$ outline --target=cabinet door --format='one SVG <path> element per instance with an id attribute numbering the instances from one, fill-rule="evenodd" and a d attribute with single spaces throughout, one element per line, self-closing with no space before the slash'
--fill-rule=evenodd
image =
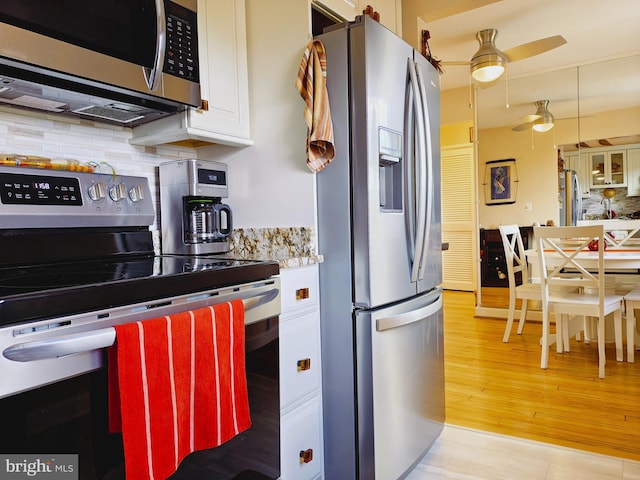
<path id="1" fill-rule="evenodd" d="M 199 0 L 198 5 L 199 30 L 207 32 L 205 36 L 201 36 L 199 43 L 199 50 L 206 60 L 201 66 L 201 83 L 202 97 L 208 104 L 208 111 L 192 111 L 190 118 L 192 128 L 237 137 L 250 139 L 250 131 L 248 96 L 248 85 L 245 7 L 245 0 Z"/>
<path id="2" fill-rule="evenodd" d="M 625 163 L 626 151 L 610 151 L 612 152 L 607 152 L 609 168 L 610 185 L 617 187 L 626 186 L 625 171 Z"/>
<path id="3" fill-rule="evenodd" d="M 322 408 L 319 396 L 315 397 L 298 408 L 281 418 L 281 479 L 311 480 L 322 474 L 324 461 L 322 439 Z"/>
<path id="4" fill-rule="evenodd" d="M 599 187 L 607 185 L 606 168 L 606 160 L 607 156 L 605 152 L 599 152 L 597 153 L 593 153 L 589 155 L 591 168 L 591 187 Z"/>
<path id="5" fill-rule="evenodd" d="M 401 35 L 401 11 L 400 2 L 397 0 L 359 0 L 359 12 L 361 13 L 368 5 L 372 6 L 374 10 L 380 14 L 380 22 L 387 28 L 395 33 L 399 36 Z"/>
<path id="6" fill-rule="evenodd" d="M 351 21 L 355 18 L 355 16 L 360 14 L 358 0 L 313 0 L 313 3 L 317 5 L 321 8 L 325 8 L 338 15 L 346 20 Z"/>
<path id="7" fill-rule="evenodd" d="M 640 196 L 640 148 L 627 150 L 627 182 L 628 196 Z"/>

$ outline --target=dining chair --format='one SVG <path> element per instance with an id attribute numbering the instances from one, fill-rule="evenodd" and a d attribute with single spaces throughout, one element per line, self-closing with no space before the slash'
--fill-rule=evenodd
<path id="1" fill-rule="evenodd" d="M 569 317 L 573 315 L 596 318 L 598 354 L 598 371 L 600 379 L 605 377 L 605 317 L 613 312 L 617 360 L 622 362 L 622 314 L 623 296 L 605 290 L 604 245 L 604 228 L 601 224 L 594 226 L 534 227 L 535 242 L 538 253 L 541 293 L 543 327 L 541 361 L 541 368 L 546 369 L 548 365 L 549 347 L 550 312 L 556 315 L 556 330 L 557 352 L 569 351 Z M 590 271 L 582 264 L 585 256 L 597 256 L 597 268 Z M 597 240 L 597 251 L 589 251 L 589 245 L 592 240 Z M 576 274 L 571 276 L 563 275 L 566 270 Z"/>
<path id="2" fill-rule="evenodd" d="M 503 337 L 503 342 L 508 343 L 514 320 L 515 312 L 516 299 L 521 299 L 521 304 L 520 317 L 516 334 L 521 335 L 525 324 L 529 300 L 540 301 L 541 297 L 540 283 L 531 283 L 529 276 L 527 261 L 520 229 L 518 225 L 500 225 L 499 229 L 504 249 L 508 280 L 509 284 L 509 305 L 507 321 Z M 521 273 L 521 284 L 517 285 L 516 273 Z"/>
<path id="3" fill-rule="evenodd" d="M 626 332 L 627 348 L 627 362 L 634 363 L 635 345 L 636 323 L 635 309 L 640 309 L 640 285 L 624 295 L 625 309 Z"/>
<path id="4" fill-rule="evenodd" d="M 640 219 L 634 219 L 632 220 L 606 220 L 606 228 L 604 232 L 604 238 L 608 245 L 615 248 L 623 247 L 640 229 Z M 578 221 L 578 225 L 591 225 L 593 221 Z"/>

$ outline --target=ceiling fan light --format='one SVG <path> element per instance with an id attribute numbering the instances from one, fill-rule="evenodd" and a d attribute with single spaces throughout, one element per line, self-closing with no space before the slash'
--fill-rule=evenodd
<path id="1" fill-rule="evenodd" d="M 487 29 L 477 33 L 476 37 L 480 45 L 478 50 L 471 59 L 470 66 L 470 71 L 472 76 L 476 81 L 483 82 L 490 82 L 496 80 L 504 73 L 506 65 L 506 58 L 502 52 L 496 48 L 494 41 L 497 35 L 497 30 L 493 29 Z"/>
<path id="2" fill-rule="evenodd" d="M 534 122 L 533 126 L 532 127 L 535 131 L 540 132 L 546 132 L 552 129 L 554 125 L 552 121 L 544 123 L 542 123 Z"/>
<path id="3" fill-rule="evenodd" d="M 505 69 L 503 65 L 493 65 L 489 64 L 489 65 L 479 67 L 475 69 L 472 68 L 471 74 L 476 81 L 485 83 L 494 81 L 500 77 L 504 73 Z"/>
<path id="4" fill-rule="evenodd" d="M 536 114 L 540 117 L 533 121 L 532 129 L 538 132 L 546 132 L 552 129 L 554 125 L 554 119 L 553 115 L 549 112 L 548 108 L 549 100 L 541 100 L 535 102 L 537 109 Z"/>

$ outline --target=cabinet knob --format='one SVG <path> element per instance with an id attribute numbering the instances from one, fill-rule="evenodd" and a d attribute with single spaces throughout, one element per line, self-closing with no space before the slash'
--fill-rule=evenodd
<path id="1" fill-rule="evenodd" d="M 309 288 L 307 287 L 305 288 L 301 288 L 296 290 L 296 300 L 301 300 L 308 299 L 309 297 Z"/>
<path id="2" fill-rule="evenodd" d="M 297 370 L 300 371 L 306 371 L 310 369 L 311 367 L 311 362 L 310 358 L 306 358 L 297 361 Z"/>
<path id="3" fill-rule="evenodd" d="M 309 449 L 305 450 L 301 450 L 300 453 L 300 463 L 310 463 L 313 459 L 313 451 L 312 449 Z"/>

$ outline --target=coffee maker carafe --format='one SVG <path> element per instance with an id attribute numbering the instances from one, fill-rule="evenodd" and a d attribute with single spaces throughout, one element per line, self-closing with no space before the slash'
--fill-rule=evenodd
<path id="1" fill-rule="evenodd" d="M 227 167 L 224 163 L 190 159 L 163 163 L 159 166 L 160 180 L 160 204 L 162 235 L 162 254 L 200 254 L 223 253 L 229 251 L 229 237 L 232 232 L 232 213 L 230 207 L 221 201 L 228 196 Z"/>

